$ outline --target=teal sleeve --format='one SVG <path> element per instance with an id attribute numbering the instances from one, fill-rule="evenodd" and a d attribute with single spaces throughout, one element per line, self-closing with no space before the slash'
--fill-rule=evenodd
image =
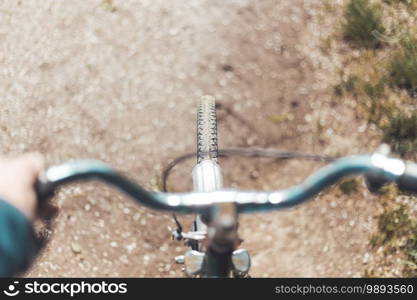
<path id="1" fill-rule="evenodd" d="M 35 255 L 37 247 L 37 244 L 31 221 L 22 213 L 16 208 L 7 202 L 0 199 L 0 277 L 9 277 L 25 270 L 33 259 Z"/>

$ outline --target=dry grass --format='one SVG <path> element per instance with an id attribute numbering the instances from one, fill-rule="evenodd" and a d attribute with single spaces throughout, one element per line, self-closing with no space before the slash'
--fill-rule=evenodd
<path id="1" fill-rule="evenodd" d="M 409 116 L 404 114 L 400 114 L 391 118 L 387 126 L 383 127 L 383 141 L 390 144 L 395 152 L 399 154 L 404 157 L 408 154 L 416 153 L 417 149 L 417 113 L 413 113 Z"/>
<path id="2" fill-rule="evenodd" d="M 345 38 L 353 45 L 357 47 L 374 48 L 378 48 L 382 46 L 382 42 L 374 36 L 374 31 L 383 34 L 386 32 L 381 20 L 381 11 L 379 6 L 370 4 L 368 0 L 351 0 L 347 6 L 345 12 L 345 18 L 346 20 L 343 27 Z"/>
<path id="3" fill-rule="evenodd" d="M 388 68 L 389 74 L 388 80 L 391 85 L 405 90 L 409 93 L 414 97 L 416 96 L 417 88 L 417 40 L 413 37 L 409 36 L 400 41 L 400 45 L 401 45 L 400 49 L 393 54 Z"/>
<path id="4" fill-rule="evenodd" d="M 414 112 L 417 93 L 417 41 L 411 25 L 416 20 L 412 12 L 416 7 L 416 0 L 381 1 L 350 0 L 345 7 L 345 17 L 342 34 L 350 51 L 344 51 L 345 61 L 342 70 L 340 82 L 334 87 L 334 92 L 342 102 L 353 98 L 357 105 L 358 118 L 365 119 L 380 129 L 380 140 L 390 144 L 394 152 L 407 158 L 417 154 L 417 113 Z M 414 199 L 409 195 L 401 195 L 395 187 L 389 186 L 385 190 L 380 200 L 381 211 L 377 216 L 378 225 L 376 232 L 370 237 L 370 243 L 375 253 L 376 261 L 365 272 L 365 276 L 396 276 L 417 277 L 417 213 L 411 204 Z M 383 35 L 390 37 L 394 36 L 399 39 L 377 40 L 371 32 L 375 30 Z M 398 7 L 405 8 L 408 14 L 397 19 Z M 389 26 L 382 22 L 382 16 L 390 15 Z M 408 33 L 396 36 L 393 34 L 404 32 Z"/>

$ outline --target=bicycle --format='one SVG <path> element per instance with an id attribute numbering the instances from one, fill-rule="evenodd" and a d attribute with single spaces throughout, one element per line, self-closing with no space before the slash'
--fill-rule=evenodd
<path id="1" fill-rule="evenodd" d="M 417 164 L 389 156 L 389 146 L 381 145 L 375 153 L 348 156 L 336 160 L 316 172 L 300 184 L 284 190 L 272 191 L 245 191 L 223 188 L 222 171 L 217 161 L 219 153 L 217 142 L 217 127 L 215 101 L 210 97 L 205 97 L 200 102 L 197 126 L 197 163 L 192 172 L 194 191 L 187 193 L 174 193 L 150 192 L 102 162 L 93 160 L 83 160 L 69 162 L 49 168 L 40 176 L 36 185 L 36 190 L 41 203 L 51 198 L 59 186 L 80 180 L 97 179 L 112 185 L 124 192 L 140 204 L 152 209 L 171 212 L 196 215 L 192 230 L 188 233 L 177 230 L 172 233 L 175 240 L 185 240 L 190 249 L 184 256 L 176 257 L 176 262 L 184 264 L 185 275 L 193 277 L 247 277 L 251 263 L 248 250 L 238 248 L 241 241 L 238 235 L 238 215 L 242 213 L 250 213 L 283 209 L 298 205 L 318 194 L 324 189 L 346 175 L 364 174 L 370 191 L 375 192 L 386 183 L 396 182 L 401 189 L 411 192 L 417 192 Z"/>

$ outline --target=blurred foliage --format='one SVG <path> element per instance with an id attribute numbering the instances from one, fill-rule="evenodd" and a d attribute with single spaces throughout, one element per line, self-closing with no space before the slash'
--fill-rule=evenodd
<path id="1" fill-rule="evenodd" d="M 385 43 L 374 37 L 377 33 L 384 34 L 387 30 L 382 23 L 382 9 L 391 9 L 386 5 L 407 5 L 407 10 L 413 19 L 412 9 L 417 8 L 417 0 L 383 0 L 371 2 L 367 0 L 349 0 L 344 12 L 343 35 L 355 52 L 351 54 L 346 54 L 347 59 L 342 71 L 349 76 L 342 76 L 341 82 L 334 87 L 334 93 L 340 97 L 353 96 L 359 110 L 363 112 L 369 122 L 375 124 L 381 131 L 381 140 L 391 145 L 393 151 L 402 156 L 417 153 L 417 112 L 410 113 L 409 107 L 414 104 L 417 93 L 417 38 L 411 33 L 402 37 L 397 43 Z M 399 189 L 392 184 L 381 188 L 382 196 L 378 197 L 382 211 L 377 217 L 377 230 L 370 238 L 370 243 L 373 247 L 378 248 L 377 254 L 378 260 L 365 271 L 365 276 L 384 276 L 401 272 L 402 276 L 417 277 L 417 223 L 416 212 L 408 203 L 410 195 L 403 195 L 399 198 Z M 351 188 L 356 185 L 347 181 L 339 185 L 340 190 L 347 194 L 352 193 Z M 404 32 L 401 22 L 395 20 L 394 26 L 389 32 Z M 407 29 L 410 33 L 412 28 Z"/>
<path id="2" fill-rule="evenodd" d="M 411 218 L 407 210 L 407 205 L 402 204 L 395 208 L 389 206 L 384 208 L 384 212 L 378 216 L 378 232 L 371 236 L 370 243 L 372 247 L 384 247 L 384 253 L 388 254 L 397 253 L 399 252 L 404 254 L 403 276 L 410 277 L 417 277 L 417 222 L 415 218 Z M 367 270 L 364 276 L 371 276 L 369 270 Z"/>
<path id="3" fill-rule="evenodd" d="M 356 179 L 354 178 L 350 178 L 352 179 L 347 179 L 343 181 L 339 184 L 339 188 L 342 193 L 346 195 L 350 195 L 357 192 L 358 190 L 358 183 Z"/>
<path id="4" fill-rule="evenodd" d="M 108 11 L 113 13 L 117 11 L 117 9 L 114 5 L 113 1 L 111 0 L 103 0 L 102 3 L 103 8 Z"/>
<path id="5" fill-rule="evenodd" d="M 417 4 L 417 0 L 383 0 L 383 2 L 384 2 L 391 5 L 396 4 L 400 4 L 398 3 L 409 5 L 415 5 Z"/>
<path id="6" fill-rule="evenodd" d="M 366 118 L 369 123 L 373 123 L 380 127 L 390 119 L 398 110 L 396 104 L 386 97 L 385 82 L 383 78 L 375 83 L 368 82 L 355 75 L 350 75 L 347 79 L 342 81 L 334 87 L 334 93 L 339 96 L 348 95 L 348 94 L 353 96 L 357 99 L 359 104 L 364 108 Z"/>
<path id="7" fill-rule="evenodd" d="M 413 227 L 412 222 L 409 217 L 406 211 L 406 207 L 402 204 L 399 208 L 392 210 L 388 210 L 379 216 L 378 223 L 378 228 L 381 233 L 379 237 L 381 239 L 376 243 L 379 244 L 379 243 L 386 244 L 394 239 L 410 233 L 410 229 Z"/>
<path id="8" fill-rule="evenodd" d="M 388 79 L 391 85 L 404 89 L 408 91 L 411 96 L 416 96 L 417 86 L 417 40 L 413 37 L 409 36 L 401 40 L 400 45 L 401 45 L 400 49 L 392 55 L 391 60 L 388 67 L 389 77 Z"/>
<path id="9" fill-rule="evenodd" d="M 382 42 L 374 36 L 373 32 L 377 32 L 380 34 L 384 34 L 386 30 L 383 25 L 381 19 L 381 11 L 379 6 L 370 4 L 368 0 L 351 0 L 347 6 L 345 12 L 345 17 L 346 21 L 343 25 L 344 37 L 355 46 L 369 48 L 378 48 L 382 46 Z"/>
<path id="10" fill-rule="evenodd" d="M 382 248 L 384 256 L 377 266 L 377 268 L 382 266 L 382 270 L 391 269 L 393 264 L 391 253 L 395 256 L 400 255 L 402 264 L 401 266 L 402 276 L 409 277 L 417 277 L 417 256 L 415 255 L 417 250 L 417 219 L 410 214 L 409 206 L 403 203 L 396 201 L 400 193 L 398 187 L 393 183 L 384 186 L 380 191 L 381 195 L 378 199 L 382 205 L 383 211 L 377 218 L 377 224 L 378 228 L 377 232 L 372 235 L 370 239 L 370 245 L 375 248 Z M 365 277 L 378 277 L 385 276 L 385 272 L 371 267 L 372 268 L 365 270 Z"/>
<path id="11" fill-rule="evenodd" d="M 274 123 L 276 123 L 278 124 L 283 122 L 290 121 L 294 120 L 294 115 L 291 113 L 286 113 L 282 114 L 274 114 L 268 115 L 268 119 Z"/>
<path id="12" fill-rule="evenodd" d="M 356 75 L 350 75 L 347 79 L 342 81 L 334 87 L 334 91 L 336 95 L 341 96 L 346 94 L 350 94 L 356 97 L 365 95 L 372 99 L 379 99 L 384 97 L 385 86 L 384 81 L 380 81 L 374 84 L 370 82 L 365 81 Z"/>
<path id="13" fill-rule="evenodd" d="M 350 75 L 347 79 L 348 80 L 343 80 L 333 88 L 336 95 L 341 96 L 345 94 L 350 93 L 356 96 L 357 94 L 357 87 L 360 82 L 360 78 L 358 76 L 354 75 Z"/>
<path id="14" fill-rule="evenodd" d="M 405 248 L 407 255 L 407 259 L 405 263 L 405 266 L 403 271 L 405 276 L 410 277 L 417 277 L 417 224 L 414 223 L 410 236 L 406 243 Z"/>
<path id="15" fill-rule="evenodd" d="M 417 149 L 417 113 L 414 113 L 409 116 L 400 113 L 396 116 L 394 116 L 390 119 L 388 124 L 382 128 L 383 132 L 383 141 L 391 145 L 393 151 L 398 152 L 402 157 L 409 153 L 415 152 Z"/>

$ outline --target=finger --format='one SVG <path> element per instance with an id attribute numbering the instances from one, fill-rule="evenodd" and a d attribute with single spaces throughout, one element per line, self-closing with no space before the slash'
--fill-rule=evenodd
<path id="1" fill-rule="evenodd" d="M 36 175 L 40 173 L 44 168 L 44 160 L 43 156 L 39 153 L 29 153 L 21 156 L 21 160 L 25 165 L 25 166 L 29 172 Z"/>

